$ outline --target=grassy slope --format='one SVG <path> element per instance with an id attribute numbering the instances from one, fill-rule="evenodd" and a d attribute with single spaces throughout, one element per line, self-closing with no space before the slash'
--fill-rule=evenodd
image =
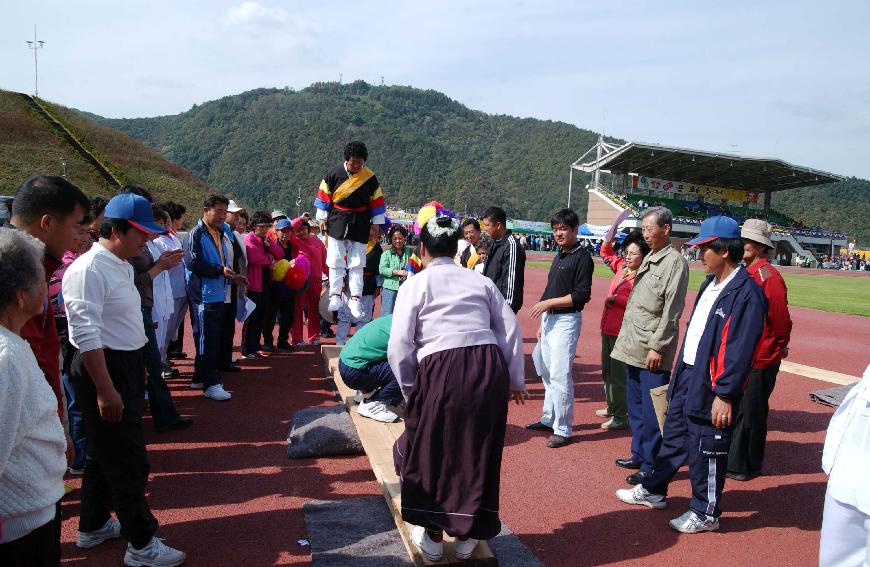
<path id="1" fill-rule="evenodd" d="M 783 273 L 787 285 L 790 305 L 825 311 L 865 316 L 870 316 L 870 278 L 854 277 L 839 277 L 832 275 Z M 705 276 L 702 269 L 692 268 L 690 271 L 689 290 L 697 291 Z M 594 277 L 613 278 L 613 273 L 604 265 L 595 263 Z M 527 261 L 527 267 L 549 269 L 550 261 Z"/>
<path id="2" fill-rule="evenodd" d="M 200 207 L 204 196 L 213 190 L 205 183 L 181 167 L 166 160 L 159 154 L 121 132 L 94 123 L 78 112 L 62 106 L 42 101 L 44 106 L 90 151 L 123 182 L 138 184 L 150 190 L 162 200 L 175 200 L 194 212 Z M 115 192 L 70 148 L 63 143 L 43 121 L 30 111 L 12 93 L 0 91 L 0 160 L 0 190 L 4 194 L 13 194 L 20 182 L 30 175 L 37 173 L 60 174 L 60 157 L 68 158 L 68 175 L 69 179 L 89 195 L 110 196 Z"/>

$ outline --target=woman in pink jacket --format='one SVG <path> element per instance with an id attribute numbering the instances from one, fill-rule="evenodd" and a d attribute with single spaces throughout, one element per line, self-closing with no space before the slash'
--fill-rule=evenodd
<path id="1" fill-rule="evenodd" d="M 607 407 L 596 411 L 596 416 L 609 418 L 600 428 L 607 430 L 625 429 L 627 422 L 626 385 L 625 367 L 623 362 L 612 359 L 610 355 L 620 330 L 629 296 L 633 287 L 635 275 L 642 261 L 650 249 L 639 232 L 633 232 L 626 237 L 623 244 L 623 254 L 619 255 L 614 250 L 611 241 L 606 241 L 601 245 L 600 254 L 605 263 L 615 273 L 605 300 L 601 321 L 602 345 L 602 369 Z"/>
<path id="2" fill-rule="evenodd" d="M 267 235 L 272 224 L 270 215 L 262 210 L 254 213 L 251 219 L 251 231 L 245 234 L 244 240 L 247 256 L 247 274 L 248 282 L 247 295 L 257 306 L 243 324 L 242 355 L 248 359 L 256 359 L 268 356 L 267 352 L 262 351 L 261 337 L 271 337 L 271 329 L 264 333 L 264 316 L 270 296 L 271 265 L 283 257 L 283 249 Z"/>

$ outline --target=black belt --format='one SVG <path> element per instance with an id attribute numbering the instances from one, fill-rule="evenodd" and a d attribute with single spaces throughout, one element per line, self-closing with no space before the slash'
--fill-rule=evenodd
<path id="1" fill-rule="evenodd" d="M 556 308 L 549 310 L 550 315 L 551 314 L 566 314 L 577 313 L 581 311 L 575 308 Z"/>

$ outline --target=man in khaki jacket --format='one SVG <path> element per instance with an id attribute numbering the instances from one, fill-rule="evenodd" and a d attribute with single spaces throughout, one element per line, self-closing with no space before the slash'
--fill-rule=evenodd
<path id="1" fill-rule="evenodd" d="M 652 472 L 652 466 L 662 441 L 661 434 L 649 390 L 668 383 L 678 345 L 679 323 L 684 306 L 688 282 L 688 265 L 681 253 L 670 245 L 670 235 L 673 219 L 671 211 L 664 207 L 651 207 L 641 214 L 643 236 L 651 250 L 638 269 L 633 289 L 628 301 L 622 326 L 610 357 L 626 364 L 628 416 L 632 434 L 630 458 L 616 460 L 616 464 L 624 468 L 640 470 L 626 478 L 630 484 L 638 484 Z"/>

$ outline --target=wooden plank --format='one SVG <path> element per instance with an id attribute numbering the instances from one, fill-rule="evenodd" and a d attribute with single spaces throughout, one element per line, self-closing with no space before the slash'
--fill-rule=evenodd
<path id="1" fill-rule="evenodd" d="M 322 354 L 338 390 L 340 397 L 346 405 L 378 482 L 387 502 L 409 556 L 416 567 L 430 566 L 459 565 L 475 567 L 493 567 L 498 565 L 497 560 L 486 542 L 480 542 L 471 558 L 464 561 L 457 560 L 453 552 L 453 539 L 445 533 L 444 542 L 444 554 L 441 561 L 435 562 L 429 560 L 411 543 L 410 534 L 413 526 L 402 519 L 400 481 L 395 471 L 392 452 L 394 443 L 404 431 L 404 422 L 385 424 L 359 415 L 356 410 L 357 404 L 354 399 L 356 391 L 345 384 L 338 370 L 338 356 L 342 347 L 325 344 L 322 348 Z"/>
<path id="2" fill-rule="evenodd" d="M 837 372 L 822 369 L 792 362 L 787 360 L 782 360 L 780 368 L 781 371 L 806 377 L 840 385 L 846 385 L 854 383 L 862 378 Z"/>

